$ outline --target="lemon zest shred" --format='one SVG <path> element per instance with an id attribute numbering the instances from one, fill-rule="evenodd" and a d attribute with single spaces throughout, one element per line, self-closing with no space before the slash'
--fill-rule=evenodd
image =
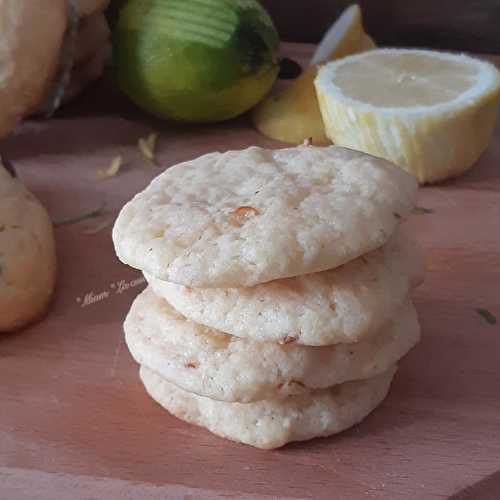
<path id="1" fill-rule="evenodd" d="M 145 138 L 140 138 L 138 141 L 138 147 L 144 158 L 150 163 L 155 164 L 155 151 L 158 135 L 157 133 L 151 133 Z"/>
<path id="2" fill-rule="evenodd" d="M 105 169 L 99 169 L 97 172 L 98 177 L 103 178 L 108 178 L 116 176 L 119 172 L 123 164 L 123 159 L 121 155 L 114 157 L 109 167 Z"/>

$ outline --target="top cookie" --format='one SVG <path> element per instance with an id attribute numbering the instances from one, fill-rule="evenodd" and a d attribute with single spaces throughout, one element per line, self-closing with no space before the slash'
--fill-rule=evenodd
<path id="1" fill-rule="evenodd" d="M 280 278 L 289 277 L 335 268 L 384 244 L 398 225 L 400 219 L 409 213 L 415 202 L 417 184 L 414 178 L 385 160 L 344 148 L 300 146 L 293 148 L 272 151 L 257 147 L 223 153 L 212 153 L 171 168 L 158 177 L 123 208 L 115 224 L 113 235 L 116 251 L 122 261 L 160 279 L 192 287 L 208 288 L 246 287 Z"/>

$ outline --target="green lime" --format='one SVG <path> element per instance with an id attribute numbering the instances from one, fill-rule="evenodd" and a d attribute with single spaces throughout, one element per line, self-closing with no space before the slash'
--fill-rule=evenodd
<path id="1" fill-rule="evenodd" d="M 274 82 L 278 73 L 277 53 L 279 38 L 272 21 L 268 14 L 256 0 L 128 0 L 121 11 L 113 36 L 115 66 L 120 87 L 138 106 L 151 113 L 174 120 L 190 122 L 212 122 L 232 118 L 248 110 L 263 98 Z"/>

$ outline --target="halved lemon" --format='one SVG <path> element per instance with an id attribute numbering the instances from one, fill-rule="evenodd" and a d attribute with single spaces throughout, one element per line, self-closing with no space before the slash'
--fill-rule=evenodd
<path id="1" fill-rule="evenodd" d="M 494 128 L 500 96 L 500 74 L 494 66 L 486 62 L 466 56 L 433 51 L 402 49 L 377 49 L 327 64 L 320 70 L 315 83 L 327 135 L 335 144 L 355 149 L 388 159 L 415 175 L 421 183 L 437 181 L 458 175 L 471 167 L 488 145 Z"/>
<path id="2" fill-rule="evenodd" d="M 361 10 L 357 4 L 346 8 L 325 35 L 318 46 L 309 66 L 294 82 L 281 92 L 267 98 L 256 107 L 253 114 L 253 118 L 256 128 L 265 135 L 274 139 L 293 144 L 300 144 L 309 137 L 315 145 L 327 144 L 330 142 L 326 135 L 314 87 L 314 82 L 318 69 L 318 64 L 375 47 L 373 40 L 364 32 L 363 27 Z"/>

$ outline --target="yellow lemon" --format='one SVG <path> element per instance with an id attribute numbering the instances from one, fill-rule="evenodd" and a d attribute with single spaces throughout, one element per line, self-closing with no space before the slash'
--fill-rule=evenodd
<path id="1" fill-rule="evenodd" d="M 346 9 L 332 26 L 318 46 L 310 65 L 293 83 L 280 93 L 267 98 L 256 107 L 253 113 L 253 119 L 256 127 L 260 132 L 269 137 L 284 142 L 295 144 L 300 144 L 307 138 L 311 138 L 313 143 L 317 145 L 327 144 L 330 142 L 326 135 L 314 87 L 314 82 L 318 69 L 318 64 L 375 47 L 374 41 L 363 31 L 361 10 L 358 5 L 352 5 Z"/>
<path id="2" fill-rule="evenodd" d="M 355 149 L 388 159 L 415 175 L 421 183 L 437 181 L 463 173 L 477 160 L 490 141 L 495 122 L 500 94 L 500 73 L 493 65 L 471 57 L 434 51 L 402 49 L 377 49 L 327 64 L 320 70 L 315 82 L 321 110 L 328 137 L 338 145 Z"/>

